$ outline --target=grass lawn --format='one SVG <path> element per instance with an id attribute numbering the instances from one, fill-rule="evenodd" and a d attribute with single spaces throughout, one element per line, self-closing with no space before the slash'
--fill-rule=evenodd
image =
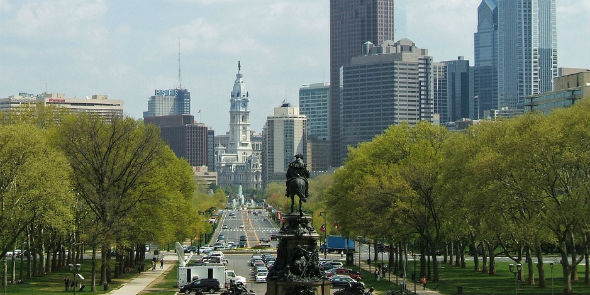
<path id="1" fill-rule="evenodd" d="M 44 294 L 48 295 L 61 294 L 73 294 L 73 291 L 65 292 L 64 279 L 66 278 L 73 279 L 73 275 L 68 270 L 63 271 L 55 272 L 42 276 L 34 277 L 28 280 L 21 284 L 9 284 L 6 290 L 6 294 L 34 294 L 39 295 Z M 90 292 L 91 278 L 91 260 L 88 259 L 83 261 L 80 274 L 86 279 L 82 282 L 86 286 L 83 291 L 77 293 L 98 294 L 104 294 L 110 292 L 111 290 L 119 288 L 121 284 L 138 275 L 136 271 L 124 274 L 119 278 L 113 279 L 108 291 L 102 291 L 102 286 L 99 281 L 100 277 L 100 259 L 96 264 L 96 286 L 97 292 Z M 151 261 L 145 260 L 145 269 L 151 268 Z M 19 261 L 17 261 L 16 275 L 17 281 L 19 278 Z M 8 276 L 11 277 L 11 263 L 9 263 L 9 268 Z M 4 294 L 2 289 L 0 286 L 0 294 Z M 112 262 L 114 267 L 114 259 Z"/>
<path id="2" fill-rule="evenodd" d="M 148 291 L 141 292 L 141 294 L 160 295 L 168 295 L 175 294 L 179 290 L 177 286 L 178 263 L 164 276 L 163 279 L 150 286 Z"/>
<path id="3" fill-rule="evenodd" d="M 465 269 L 440 263 L 440 279 L 439 283 L 428 283 L 427 288 L 439 291 L 444 294 L 456 294 L 460 285 L 463 289 L 463 294 L 514 294 L 516 285 L 513 274 L 509 272 L 509 262 L 496 262 L 496 275 L 491 276 L 480 272 L 473 272 L 473 262 L 468 261 Z M 544 264 L 546 280 L 546 288 L 542 289 L 536 286 L 529 286 L 523 283 L 518 284 L 518 294 L 552 294 L 551 281 L 551 270 L 549 264 Z M 373 286 L 377 290 L 381 291 L 395 289 L 399 290 L 399 288 L 393 284 L 390 285 L 386 282 L 374 282 L 374 276 L 365 271 L 362 272 L 363 280 L 367 287 Z M 572 283 L 572 287 L 574 294 L 590 294 L 590 289 L 588 285 L 584 285 L 584 265 L 577 268 L 580 280 Z M 563 286 L 562 279 L 562 270 L 561 265 L 555 264 L 553 270 L 554 294 L 561 294 Z M 408 278 L 410 278 L 413 271 L 413 264 L 409 261 L 408 270 Z M 523 265 L 523 270 L 526 279 L 528 272 L 527 265 Z M 534 265 L 536 283 L 538 284 L 538 276 L 536 265 Z M 413 288 L 413 284 L 408 284 L 408 288 Z"/>

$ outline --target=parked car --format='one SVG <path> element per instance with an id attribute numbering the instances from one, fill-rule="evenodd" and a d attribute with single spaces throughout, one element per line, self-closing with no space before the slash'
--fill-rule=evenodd
<path id="1" fill-rule="evenodd" d="M 243 248 L 247 247 L 247 242 L 245 241 L 240 241 L 238 245 L 238 248 Z"/>
<path id="2" fill-rule="evenodd" d="M 211 279 L 201 279 L 195 280 L 179 289 L 179 293 L 187 293 L 196 292 L 194 293 L 203 292 L 210 292 L 210 293 L 219 291 L 221 288 L 220 283 L 218 279 L 213 278 Z"/>
<path id="3" fill-rule="evenodd" d="M 244 229 L 245 227 L 242 223 L 239 227 L 240 229 Z"/>
<path id="4" fill-rule="evenodd" d="M 185 253 L 189 253 L 191 252 L 196 253 L 198 248 L 195 246 L 189 246 L 185 248 L 184 251 Z"/>
<path id="5" fill-rule="evenodd" d="M 270 239 L 272 240 L 276 240 L 277 238 L 277 233 L 273 233 L 270 235 Z"/>
<path id="6" fill-rule="evenodd" d="M 357 282 L 355 280 L 348 276 L 340 275 L 336 275 L 331 278 L 331 283 L 332 287 L 337 288 L 343 288 L 348 286 L 349 284 Z"/>
<path id="7" fill-rule="evenodd" d="M 350 269 L 340 268 L 335 268 L 325 272 L 325 276 L 329 278 L 330 277 L 337 275 L 344 275 L 349 276 L 354 279 L 358 281 L 359 280 L 361 280 L 361 274 L 358 272 L 354 271 Z"/>
<path id="8" fill-rule="evenodd" d="M 220 234 L 217 239 L 219 241 L 224 241 L 225 240 L 225 236 L 222 234 Z"/>
<path id="9" fill-rule="evenodd" d="M 247 237 L 245 235 L 241 235 L 239 238 L 239 241 L 247 241 Z"/>
<path id="10" fill-rule="evenodd" d="M 222 229 L 229 229 L 228 225 L 224 224 L 222 227 Z"/>

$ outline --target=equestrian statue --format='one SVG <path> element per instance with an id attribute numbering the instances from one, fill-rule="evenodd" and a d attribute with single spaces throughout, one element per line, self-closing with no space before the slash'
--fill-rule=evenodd
<path id="1" fill-rule="evenodd" d="M 308 179 L 311 175 L 307 169 L 307 165 L 303 161 L 303 155 L 297 154 L 295 156 L 295 160 L 289 163 L 286 175 L 287 180 L 286 183 L 286 197 L 291 198 L 291 210 L 290 214 L 294 212 L 294 199 L 295 195 L 299 196 L 299 213 L 302 217 L 303 214 L 302 209 L 302 202 L 306 202 L 307 198 L 309 197 L 308 190 Z"/>

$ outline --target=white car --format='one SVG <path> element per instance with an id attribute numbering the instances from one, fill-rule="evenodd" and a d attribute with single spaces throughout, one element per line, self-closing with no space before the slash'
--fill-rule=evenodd
<path id="1" fill-rule="evenodd" d="M 245 227 L 243 224 L 239 226 L 240 229 L 244 229 Z"/>
<path id="2" fill-rule="evenodd" d="M 266 282 L 266 277 L 267 279 L 268 272 L 258 272 L 255 277 L 256 282 Z"/>

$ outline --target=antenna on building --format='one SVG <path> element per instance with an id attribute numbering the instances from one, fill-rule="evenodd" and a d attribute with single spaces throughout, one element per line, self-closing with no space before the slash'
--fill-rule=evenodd
<path id="1" fill-rule="evenodd" d="M 181 64 L 180 57 L 181 53 L 180 44 L 180 37 L 178 40 L 178 73 L 179 89 L 182 89 L 181 74 Z"/>
<path id="2" fill-rule="evenodd" d="M 241 63 L 242 62 L 238 61 L 238 72 L 242 71 L 241 70 Z"/>

